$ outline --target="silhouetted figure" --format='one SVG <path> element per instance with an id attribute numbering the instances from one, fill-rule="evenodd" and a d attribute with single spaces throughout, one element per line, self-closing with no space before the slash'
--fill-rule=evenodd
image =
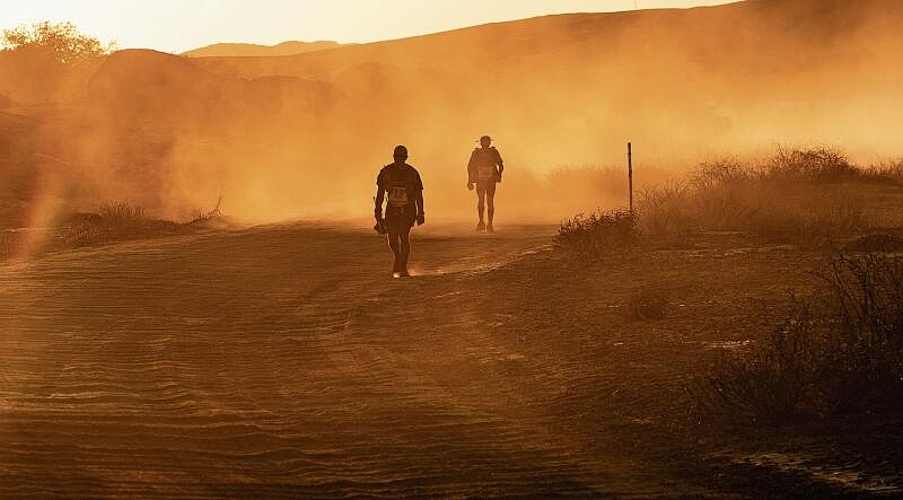
<path id="1" fill-rule="evenodd" d="M 393 278 L 409 277 L 407 266 L 411 248 L 410 241 L 410 232 L 414 224 L 421 225 L 425 223 L 425 218 L 422 192 L 423 186 L 420 176 L 416 169 L 406 163 L 408 152 L 406 146 L 397 146 L 393 152 L 394 162 L 382 168 L 378 176 L 375 203 L 376 230 L 381 234 L 387 234 L 389 246 L 394 255 Z M 383 206 L 385 200 L 385 216 L 383 216 Z"/>
<path id="2" fill-rule="evenodd" d="M 499 151 L 492 145 L 492 138 L 486 135 L 480 138 L 480 147 L 473 151 L 467 167 L 468 175 L 468 189 L 473 190 L 475 186 L 478 194 L 478 210 L 479 220 L 476 230 L 481 231 L 486 230 L 490 232 L 494 231 L 493 223 L 495 211 L 494 200 L 497 184 L 501 182 L 504 165 Z M 484 219 L 484 212 L 488 207 L 488 227 Z"/>

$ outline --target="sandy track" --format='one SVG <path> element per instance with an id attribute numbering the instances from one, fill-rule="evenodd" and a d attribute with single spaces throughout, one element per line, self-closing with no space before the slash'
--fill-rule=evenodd
<path id="1" fill-rule="evenodd" d="M 71 494 L 94 496 L 153 495 L 199 497 L 247 495 L 264 496 L 426 495 L 463 496 L 581 494 L 589 496 L 666 493 L 626 457 L 584 455 L 579 432 L 563 432 L 546 405 L 566 392 L 569 381 L 554 364 L 536 363 L 510 336 L 493 334 L 492 300 L 481 273 L 548 242 L 548 231 L 522 229 L 492 238 L 421 232 L 415 251 L 417 278 L 405 281 L 385 279 L 390 259 L 381 241 L 368 233 L 307 226 L 281 226 L 156 240 L 59 254 L 29 263 L 9 263 L 0 267 L 0 488 L 0 496 Z"/>

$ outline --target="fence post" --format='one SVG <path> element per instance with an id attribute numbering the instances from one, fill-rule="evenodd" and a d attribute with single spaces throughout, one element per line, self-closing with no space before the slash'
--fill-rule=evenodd
<path id="1" fill-rule="evenodd" d="M 633 180 L 632 157 L 632 145 L 629 141 L 627 145 L 628 155 L 628 169 L 629 191 L 629 209 L 632 214 L 634 212 L 633 191 Z"/>

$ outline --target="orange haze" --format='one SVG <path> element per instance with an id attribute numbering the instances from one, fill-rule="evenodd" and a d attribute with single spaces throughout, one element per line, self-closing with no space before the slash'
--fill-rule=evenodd
<path id="1" fill-rule="evenodd" d="M 290 217 L 367 216 L 378 167 L 389 162 L 393 146 L 406 143 L 426 182 L 426 212 L 443 217 L 470 217 L 472 200 L 464 187 L 464 166 L 477 137 L 487 133 L 495 137 L 509 169 L 500 191 L 500 217 L 516 215 L 557 219 L 579 210 L 624 203 L 621 174 L 561 167 L 622 167 L 625 142 L 634 141 L 640 181 L 652 182 L 713 153 L 747 154 L 780 144 L 829 144 L 866 159 L 899 153 L 901 140 L 896 125 L 903 111 L 899 93 L 903 4 L 897 0 L 754 0 L 711 8 L 552 16 L 483 26 L 395 41 L 347 46 L 283 57 L 187 58 L 150 51 L 124 50 L 88 66 L 63 67 L 22 54 L 0 52 L 0 92 L 16 103 L 4 120 L 17 113 L 28 115 L 30 161 L 42 170 L 42 182 L 78 209 L 109 198 L 142 204 L 162 215 L 181 218 L 213 205 L 221 193 L 227 213 L 259 221 Z"/>

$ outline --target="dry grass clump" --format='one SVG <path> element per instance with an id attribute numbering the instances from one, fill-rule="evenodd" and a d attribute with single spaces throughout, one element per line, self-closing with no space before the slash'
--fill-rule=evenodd
<path id="1" fill-rule="evenodd" d="M 85 213 L 77 214 L 71 217 L 66 227 L 62 228 L 60 235 L 63 243 L 68 246 L 81 246 L 97 244 L 112 241 L 138 238 L 168 231 L 174 229 L 178 224 L 168 221 L 154 219 L 148 216 L 146 211 L 143 207 L 123 202 L 103 202 L 96 213 Z"/>
<path id="2" fill-rule="evenodd" d="M 638 238 L 638 230 L 637 217 L 631 212 L 624 209 L 604 212 L 595 212 L 588 214 L 579 214 L 561 224 L 559 231 L 554 240 L 554 244 L 559 248 L 585 259 L 595 260 L 633 246 Z"/>
<path id="3" fill-rule="evenodd" d="M 144 207 L 123 202 L 103 202 L 98 209 L 98 214 L 105 224 L 111 226 L 130 226 L 139 225 L 147 221 L 147 215 Z"/>
<path id="4" fill-rule="evenodd" d="M 205 227 L 209 228 L 220 227 L 228 227 L 232 221 L 223 214 L 222 209 L 223 198 L 220 196 L 215 207 L 211 210 L 208 211 L 198 210 L 195 217 L 185 225 L 196 227 Z"/>
<path id="5" fill-rule="evenodd" d="M 874 164 L 864 169 L 866 175 L 878 182 L 894 184 L 903 184 L 903 159 L 897 159 L 895 160 L 885 160 Z"/>
<path id="6" fill-rule="evenodd" d="M 794 298 L 791 309 L 785 322 L 748 352 L 725 356 L 717 362 L 712 373 L 695 387 L 693 393 L 700 409 L 707 415 L 766 423 L 786 422 L 800 416 L 816 414 L 868 415 L 903 408 L 903 260 L 885 254 L 871 253 L 852 257 L 841 255 L 833 259 L 822 274 L 819 293 L 808 299 Z"/>
<path id="7" fill-rule="evenodd" d="M 103 202 L 95 212 L 73 214 L 60 225 L 52 230 L 55 237 L 49 240 L 43 250 L 52 250 L 97 245 L 119 241 L 158 237 L 178 234 L 202 227 L 211 228 L 231 226 L 231 221 L 222 214 L 219 203 L 212 211 L 201 212 L 198 218 L 184 224 L 150 217 L 144 207 L 124 202 Z M 9 258 L 18 246 L 21 233 L 7 232 L 0 231 L 0 259 Z"/>
<path id="8" fill-rule="evenodd" d="M 829 187 L 831 183 L 870 182 L 886 178 L 852 164 L 841 154 L 828 149 L 807 149 L 795 150 L 779 149 L 775 156 L 761 163 L 743 163 L 733 158 L 700 164 L 686 181 L 673 183 L 642 191 L 638 198 L 638 211 L 644 232 L 654 235 L 679 234 L 695 231 L 742 231 L 775 243 L 791 243 L 803 246 L 819 246 L 830 240 L 867 229 L 860 201 Z"/>

